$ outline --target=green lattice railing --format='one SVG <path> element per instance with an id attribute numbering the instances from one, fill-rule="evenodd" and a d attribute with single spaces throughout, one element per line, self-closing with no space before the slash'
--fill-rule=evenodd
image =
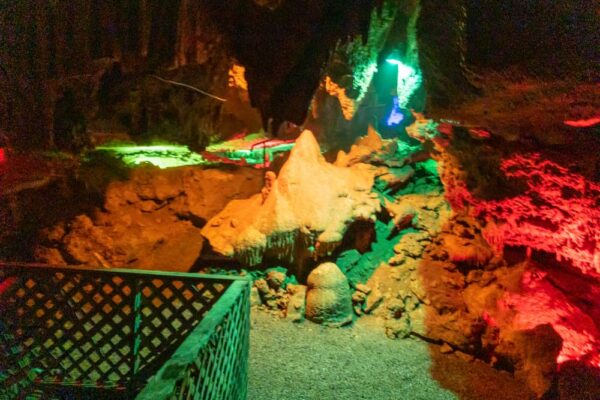
<path id="1" fill-rule="evenodd" d="M 95 270 L 76 268 L 61 268 L 36 265 L 0 264 L 0 398 L 22 398 L 27 391 L 42 390 L 45 394 L 42 398 L 60 397 L 76 398 L 91 397 L 100 392 L 110 391 L 110 398 L 134 398 L 152 375 L 165 376 L 164 369 L 183 352 L 196 351 L 197 361 L 186 367 L 186 378 L 174 381 L 175 391 L 193 390 L 202 394 L 201 399 L 245 399 L 249 320 L 248 296 L 250 284 L 245 279 L 222 276 L 109 269 Z"/>
<path id="2" fill-rule="evenodd" d="M 249 297 L 250 285 L 246 282 L 235 282 L 216 304 L 211 311 L 165 364 L 135 400 L 199 399 L 208 400 L 232 400 L 245 399 L 247 390 L 247 369 L 250 325 L 249 316 Z"/>

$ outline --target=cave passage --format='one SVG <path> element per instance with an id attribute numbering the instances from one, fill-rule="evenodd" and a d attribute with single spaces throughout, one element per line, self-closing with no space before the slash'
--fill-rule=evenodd
<path id="1" fill-rule="evenodd" d="M 600 399 L 600 88 L 598 84 L 600 14 L 594 1 L 358 0 L 182 0 L 171 2 L 79 0 L 41 3 L 27 0 L 0 4 L 0 255 L 0 399 L 8 399 L 336 399 Z"/>

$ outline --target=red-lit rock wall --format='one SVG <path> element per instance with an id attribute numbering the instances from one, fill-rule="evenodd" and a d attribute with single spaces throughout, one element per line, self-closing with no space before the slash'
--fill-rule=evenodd
<path id="1" fill-rule="evenodd" d="M 505 332 L 533 329 L 539 325 L 550 324 L 562 339 L 562 346 L 556 361 L 560 364 L 575 360 L 596 368 L 600 367 L 600 269 L 600 185 L 597 178 L 594 156 L 577 151 L 569 152 L 568 147 L 559 148 L 510 143 L 494 137 L 481 138 L 476 131 L 446 126 L 441 126 L 442 138 L 435 140 L 437 157 L 440 162 L 441 178 L 446 190 L 446 196 L 456 213 L 473 217 L 482 222 L 481 234 L 497 256 L 504 259 L 508 268 L 522 268 L 516 286 L 501 285 L 496 289 L 503 294 L 485 308 L 485 321 Z M 580 135 L 578 145 L 590 150 L 600 148 L 597 139 L 587 132 Z M 569 156 L 579 155 L 575 161 Z"/>

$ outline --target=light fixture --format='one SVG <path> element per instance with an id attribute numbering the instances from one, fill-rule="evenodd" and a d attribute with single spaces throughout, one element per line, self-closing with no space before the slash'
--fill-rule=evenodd
<path id="1" fill-rule="evenodd" d="M 162 169 L 190 165 L 198 165 L 207 163 L 202 156 L 190 150 L 187 146 L 174 144 L 174 145 L 167 144 L 165 145 L 149 145 L 145 146 L 129 145 L 114 145 L 100 146 L 96 147 L 96 151 L 107 151 L 117 158 L 122 160 L 125 164 L 131 167 L 145 163 L 149 163 Z"/>
<path id="2" fill-rule="evenodd" d="M 397 65 L 402 64 L 401 57 L 399 51 L 396 49 L 395 49 L 387 56 L 386 61 L 386 62 L 390 64 Z"/>

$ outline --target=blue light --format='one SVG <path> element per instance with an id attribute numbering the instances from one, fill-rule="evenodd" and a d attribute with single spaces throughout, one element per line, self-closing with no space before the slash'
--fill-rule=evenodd
<path id="1" fill-rule="evenodd" d="M 393 97 L 393 106 L 391 111 L 386 121 L 386 125 L 389 127 L 396 126 L 400 124 L 403 120 L 404 119 L 404 115 L 402 114 L 401 109 L 399 103 L 399 99 L 397 96 Z"/>

